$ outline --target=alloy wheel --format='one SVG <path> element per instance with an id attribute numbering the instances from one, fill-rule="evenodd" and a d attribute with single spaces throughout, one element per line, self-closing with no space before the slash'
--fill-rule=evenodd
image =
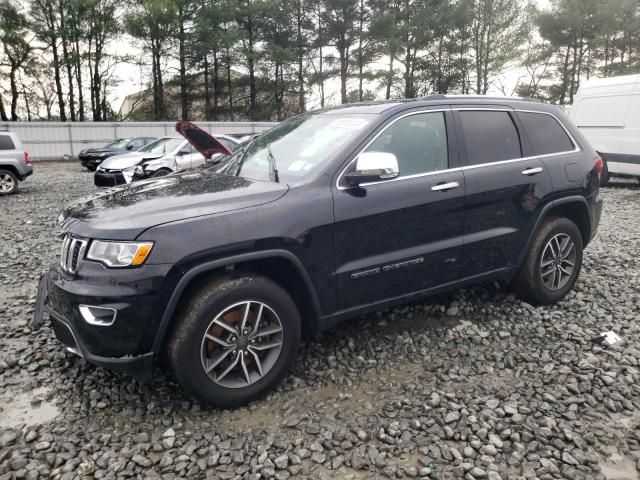
<path id="1" fill-rule="evenodd" d="M 7 193 L 11 192 L 15 187 L 15 182 L 12 176 L 8 174 L 1 174 L 0 177 L 0 192 Z"/>
<path id="2" fill-rule="evenodd" d="M 273 309 L 266 304 L 258 301 L 250 300 L 230 305 L 213 319 L 206 330 L 201 343 L 201 360 L 204 371 L 214 383 L 227 388 L 241 388 L 255 383 L 264 377 L 273 367 L 279 357 L 283 341 L 282 323 Z"/>
<path id="3" fill-rule="evenodd" d="M 575 269 L 576 259 L 577 254 L 574 242 L 570 236 L 564 233 L 560 233 L 552 237 L 547 243 L 543 250 L 540 262 L 540 273 L 543 281 L 546 287 L 551 290 L 558 290 L 563 288 L 569 281 Z"/>

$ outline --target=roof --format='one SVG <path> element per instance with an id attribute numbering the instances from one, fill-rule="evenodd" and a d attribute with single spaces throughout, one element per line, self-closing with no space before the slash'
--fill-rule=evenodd
<path id="1" fill-rule="evenodd" d="M 480 103 L 482 104 L 493 103 L 491 104 L 500 103 L 506 104 L 517 103 L 531 103 L 543 105 L 541 101 L 535 99 L 523 97 L 492 96 L 474 95 L 432 95 L 423 97 L 410 99 L 401 99 L 377 101 L 362 103 L 347 104 L 326 108 L 321 110 L 317 110 L 313 113 L 330 114 L 343 114 L 347 113 L 360 114 L 366 113 L 373 114 L 379 114 L 394 109 L 409 108 L 413 106 L 426 106 L 442 104 Z"/>

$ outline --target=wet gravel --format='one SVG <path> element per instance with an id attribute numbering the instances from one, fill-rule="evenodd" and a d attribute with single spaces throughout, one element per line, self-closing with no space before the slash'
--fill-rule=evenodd
<path id="1" fill-rule="evenodd" d="M 639 479 L 640 461 L 640 188 L 636 182 L 619 182 L 604 191 L 605 209 L 598 237 L 587 249 L 584 268 L 574 292 L 556 307 L 532 308 L 494 285 L 486 285 L 356 319 L 329 332 L 306 339 L 294 370 L 275 392 L 245 408 L 224 411 L 206 409 L 188 400 L 171 380 L 158 371 L 153 384 L 143 385 L 127 377 L 92 367 L 60 349 L 48 327 L 32 334 L 25 326 L 33 310 L 37 275 L 58 256 L 55 219 L 62 204 L 94 190 L 92 175 L 69 163 L 40 163 L 19 194 L 0 200 L 0 478 L 152 478 L 271 479 L 304 478 L 561 479 Z M 606 349 L 591 342 L 603 330 L 614 330 L 624 341 Z"/>

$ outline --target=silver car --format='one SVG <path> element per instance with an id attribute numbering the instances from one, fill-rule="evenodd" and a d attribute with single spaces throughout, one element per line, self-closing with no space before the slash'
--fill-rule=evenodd
<path id="1" fill-rule="evenodd" d="M 105 160 L 98 168 L 94 176 L 94 183 L 98 186 L 112 186 L 124 184 L 137 180 L 163 176 L 178 171 L 197 167 L 205 164 L 205 158 L 186 139 L 179 137 L 162 137 L 150 143 L 138 151 L 114 156 Z M 215 137 L 231 150 L 236 149 L 240 142 L 232 137 L 224 135 L 219 135 Z"/>
<path id="2" fill-rule="evenodd" d="M 18 188 L 18 182 L 24 180 L 33 173 L 33 167 L 29 159 L 29 155 L 25 150 L 22 143 L 15 132 L 0 132 L 0 195 L 8 195 L 16 192 Z"/>

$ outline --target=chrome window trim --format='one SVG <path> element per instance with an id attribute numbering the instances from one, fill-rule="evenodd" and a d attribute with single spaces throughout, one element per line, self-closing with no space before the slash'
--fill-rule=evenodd
<path id="1" fill-rule="evenodd" d="M 438 109 L 431 109 L 408 112 L 394 119 L 388 124 L 365 145 L 341 171 L 336 180 L 336 188 L 339 190 L 349 190 L 355 187 L 344 187 L 340 185 L 340 181 L 351 165 L 356 161 L 360 154 L 364 152 L 371 144 L 391 126 L 398 121 L 406 117 L 421 114 L 428 113 L 447 112 L 452 110 L 449 108 L 440 108 Z M 458 170 L 460 168 L 453 168 L 455 169 L 440 170 L 432 172 L 428 172 L 406 176 L 400 176 L 393 179 L 374 182 L 363 183 L 361 186 L 367 186 L 398 181 L 400 180 L 416 178 L 442 172 Z M 447 160 L 449 159 L 448 138 L 447 134 Z M 446 117 L 445 119 L 445 130 L 446 128 Z"/>
<path id="2" fill-rule="evenodd" d="M 340 186 L 340 181 L 347 170 L 363 151 L 385 131 L 389 127 L 394 123 L 404 117 L 417 114 L 433 112 L 460 111 L 490 111 L 511 112 L 532 113 L 552 116 L 562 128 L 569 138 L 575 148 L 573 150 L 560 152 L 509 159 L 474 165 L 469 165 L 453 168 L 400 177 L 394 179 L 371 182 L 361 184 L 362 187 L 371 186 L 379 184 L 408 180 L 422 177 L 444 173 L 448 173 L 498 165 L 551 157 L 559 155 L 563 155 L 575 153 L 582 151 L 572 134 L 567 129 L 555 114 L 536 110 L 480 107 L 463 107 L 457 108 L 453 106 L 449 109 L 422 110 L 417 112 L 410 112 L 395 119 L 386 126 L 369 142 L 363 147 L 345 167 L 339 175 L 336 181 L 336 188 L 339 190 L 349 190 L 355 187 L 346 187 Z"/>

